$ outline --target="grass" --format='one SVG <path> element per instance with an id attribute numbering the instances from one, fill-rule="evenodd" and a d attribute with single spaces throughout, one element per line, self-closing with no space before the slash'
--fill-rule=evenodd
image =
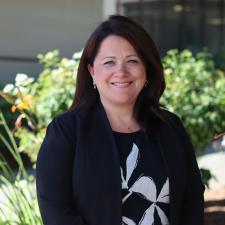
<path id="1" fill-rule="evenodd" d="M 43 225 L 40 215 L 36 195 L 35 182 L 35 178 L 33 175 L 29 175 L 24 165 L 14 137 L 7 124 L 3 114 L 0 110 L 0 125 L 4 128 L 6 136 L 0 133 L 0 139 L 7 148 L 9 152 L 12 156 L 16 162 L 18 166 L 18 171 L 13 171 L 9 166 L 4 157 L 0 151 L 0 225 Z"/>

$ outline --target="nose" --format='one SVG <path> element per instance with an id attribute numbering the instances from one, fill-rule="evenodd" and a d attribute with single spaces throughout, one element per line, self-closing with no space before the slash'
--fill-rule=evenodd
<path id="1" fill-rule="evenodd" d="M 126 64 L 124 63 L 118 63 L 116 68 L 114 76 L 115 75 L 119 77 L 122 77 L 127 76 L 128 72 L 126 66 Z"/>

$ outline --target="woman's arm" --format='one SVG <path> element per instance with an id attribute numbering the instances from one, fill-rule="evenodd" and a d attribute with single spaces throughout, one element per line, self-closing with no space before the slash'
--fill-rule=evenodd
<path id="1" fill-rule="evenodd" d="M 198 167 L 195 155 L 193 146 L 192 145 L 189 137 L 182 123 L 178 117 L 176 120 L 178 134 L 181 139 L 187 155 L 188 167 L 188 178 L 187 185 L 184 198 L 183 207 L 181 217 L 181 224 L 184 225 L 192 225 L 194 224 L 199 225 L 203 225 L 204 223 L 204 189 L 205 189 L 203 184 L 201 180 L 200 172 Z"/>
<path id="2" fill-rule="evenodd" d="M 38 201 L 41 214 L 44 225 L 84 225 L 86 224 L 78 211 L 77 211 L 73 201 L 72 186 L 72 175 L 73 165 L 75 136 L 71 127 L 76 125 L 72 124 L 70 120 L 59 117 L 53 120 L 49 125 L 47 129 L 46 136 L 41 146 L 36 165 L 36 181 Z"/>

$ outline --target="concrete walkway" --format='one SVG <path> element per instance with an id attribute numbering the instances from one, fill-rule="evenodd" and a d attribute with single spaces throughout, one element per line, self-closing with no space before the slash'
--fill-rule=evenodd
<path id="1" fill-rule="evenodd" d="M 213 153 L 198 157 L 198 164 L 200 168 L 202 168 L 209 169 L 211 172 L 216 178 L 217 179 L 211 179 L 210 183 L 209 181 L 210 189 L 216 189 L 220 188 L 225 187 L 225 152 L 219 152 L 217 153 Z"/>

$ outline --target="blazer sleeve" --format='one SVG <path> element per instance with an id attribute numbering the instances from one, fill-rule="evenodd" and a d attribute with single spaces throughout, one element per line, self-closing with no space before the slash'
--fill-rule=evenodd
<path id="1" fill-rule="evenodd" d="M 38 202 L 42 218 L 44 225 L 86 225 L 83 218 L 77 210 L 74 204 L 72 190 L 72 174 L 73 168 L 74 148 L 74 138 L 71 127 L 71 121 L 59 118 L 55 118 L 49 125 L 47 129 L 46 135 L 40 149 L 37 160 L 36 169 L 36 183 Z"/>
<path id="2" fill-rule="evenodd" d="M 195 155 L 193 146 L 187 133 L 180 119 L 177 116 L 177 129 L 179 137 L 180 137 L 186 152 L 188 172 L 187 183 L 181 217 L 181 224 L 184 225 L 191 225 L 195 224 L 202 225 L 204 224 L 204 192 L 205 188 L 202 182 L 199 169 L 197 163 L 197 161 Z"/>

